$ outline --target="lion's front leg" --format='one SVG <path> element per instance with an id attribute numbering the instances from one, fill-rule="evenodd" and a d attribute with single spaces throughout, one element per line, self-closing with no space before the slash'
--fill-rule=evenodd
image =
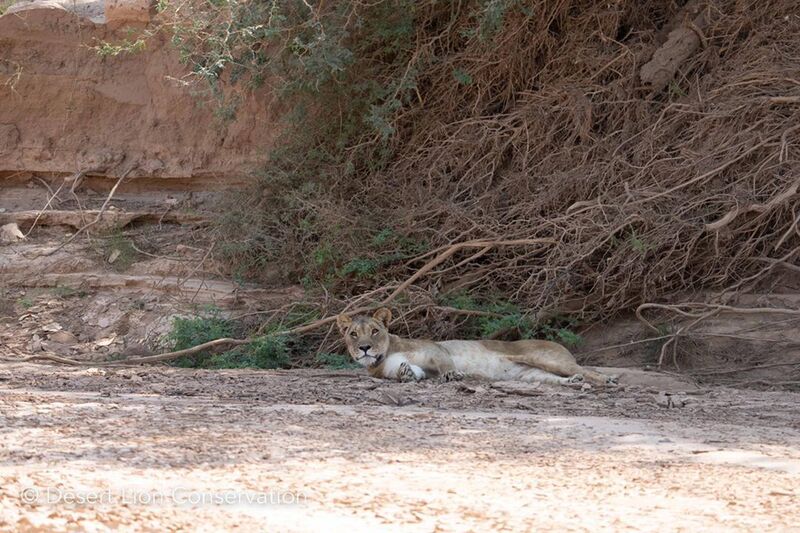
<path id="1" fill-rule="evenodd" d="M 419 367 L 406 362 L 402 362 L 397 371 L 397 379 L 401 382 L 414 382 L 419 381 L 425 378 L 425 372 Z"/>
<path id="2" fill-rule="evenodd" d="M 396 354 L 389 357 L 385 363 L 383 373 L 385 378 L 392 379 L 396 379 L 402 382 L 415 382 L 426 378 L 426 373 L 421 367 L 411 364 L 405 356 Z"/>
<path id="3" fill-rule="evenodd" d="M 465 377 L 465 373 L 455 370 L 451 370 L 440 374 L 438 379 L 439 383 L 446 383 L 456 381 L 462 381 Z"/>

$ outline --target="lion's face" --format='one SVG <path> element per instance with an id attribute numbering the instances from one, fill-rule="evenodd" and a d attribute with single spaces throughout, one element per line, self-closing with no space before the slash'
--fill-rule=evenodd
<path id="1" fill-rule="evenodd" d="M 343 336 L 350 355 L 358 363 L 366 367 L 374 367 L 381 363 L 386 355 L 389 348 L 389 338 L 388 325 L 391 320 L 391 312 L 385 308 L 380 308 L 372 317 L 364 316 L 357 316 L 353 318 L 342 314 L 337 317 L 337 324 Z"/>

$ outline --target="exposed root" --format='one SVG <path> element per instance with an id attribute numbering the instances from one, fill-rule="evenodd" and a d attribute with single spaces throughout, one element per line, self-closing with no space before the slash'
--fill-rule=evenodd
<path id="1" fill-rule="evenodd" d="M 649 303 L 640 305 L 636 311 L 637 318 L 647 327 L 656 333 L 663 334 L 663 330 L 659 329 L 643 316 L 643 312 L 648 309 L 657 309 L 665 312 L 677 314 L 685 319 L 692 319 L 688 324 L 681 325 L 673 334 L 661 335 L 660 339 L 667 339 L 661 346 L 657 364 L 662 367 L 670 350 L 672 354 L 672 363 L 677 368 L 677 348 L 680 337 L 688 337 L 690 331 L 704 321 L 721 313 L 756 314 L 784 314 L 800 316 L 800 309 L 778 308 L 740 308 L 726 305 L 695 302 L 688 302 L 680 304 L 672 305 Z M 799 363 L 782 363 L 775 365 L 764 365 L 750 368 L 769 368 L 773 366 L 791 366 Z M 735 334 L 729 337 L 736 338 Z M 730 373 L 738 372 L 735 370 Z"/>

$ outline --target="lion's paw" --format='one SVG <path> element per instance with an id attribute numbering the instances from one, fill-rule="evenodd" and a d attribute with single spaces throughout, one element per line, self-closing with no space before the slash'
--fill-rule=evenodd
<path id="1" fill-rule="evenodd" d="M 397 373 L 397 377 L 399 381 L 404 383 L 411 382 L 415 382 L 419 380 L 417 376 L 409 363 L 405 362 L 400 364 Z"/>
<path id="2" fill-rule="evenodd" d="M 607 376 L 606 381 L 606 385 L 615 386 L 619 385 L 619 376 L 613 375 L 609 376 Z"/>
<path id="3" fill-rule="evenodd" d="M 567 383 L 572 384 L 576 384 L 583 383 L 584 381 L 584 376 L 581 374 L 576 374 L 567 378 Z"/>
<path id="4" fill-rule="evenodd" d="M 439 378 L 439 383 L 445 383 L 464 380 L 465 376 L 463 372 L 452 370 L 454 371 L 449 371 L 442 374 Z"/>

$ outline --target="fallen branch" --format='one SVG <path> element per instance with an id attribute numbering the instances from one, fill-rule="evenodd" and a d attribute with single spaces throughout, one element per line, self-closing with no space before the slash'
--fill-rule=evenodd
<path id="1" fill-rule="evenodd" d="M 22 358 L 17 360 L 11 360 L 7 359 L 4 361 L 19 363 L 41 361 L 49 361 L 74 366 L 119 366 L 152 363 L 173 360 L 185 356 L 193 355 L 200 352 L 213 349 L 222 346 L 236 346 L 250 343 L 252 339 L 242 339 L 222 338 L 198 345 L 187 349 L 151 356 L 128 359 L 124 359 L 116 361 L 81 361 L 62 357 L 51 354 L 39 354 Z"/>

